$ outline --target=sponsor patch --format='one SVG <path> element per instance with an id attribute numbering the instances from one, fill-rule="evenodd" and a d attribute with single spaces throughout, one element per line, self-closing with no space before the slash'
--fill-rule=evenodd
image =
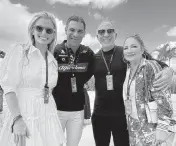
<path id="1" fill-rule="evenodd" d="M 83 50 L 82 53 L 87 53 L 87 50 Z"/>
<path id="2" fill-rule="evenodd" d="M 68 55 L 64 54 L 65 55 L 60 54 L 57 56 L 62 57 L 68 57 Z"/>
<path id="3" fill-rule="evenodd" d="M 62 58 L 62 61 L 65 61 L 65 58 Z"/>
<path id="4" fill-rule="evenodd" d="M 61 54 L 65 54 L 65 51 L 63 50 L 61 50 Z"/>
<path id="5" fill-rule="evenodd" d="M 58 64 L 58 71 L 61 72 L 86 72 L 87 71 L 88 63 L 77 63 L 76 65 L 64 64 Z"/>

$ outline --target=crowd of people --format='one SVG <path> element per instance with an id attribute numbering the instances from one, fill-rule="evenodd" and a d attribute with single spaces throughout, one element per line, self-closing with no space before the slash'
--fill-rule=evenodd
<path id="1" fill-rule="evenodd" d="M 29 43 L 16 45 L 6 54 L 1 67 L 0 80 L 1 90 L 4 96 L 4 99 L 8 106 L 6 111 L 2 109 L 3 96 L 0 97 L 0 113 L 7 112 L 3 119 L 3 124 L 0 133 L 0 142 L 1 146 L 61 146 L 78 146 L 82 135 L 85 119 L 85 103 L 87 103 L 87 94 L 84 86 L 93 75 L 95 79 L 95 99 L 93 112 L 91 117 L 93 136 L 96 146 L 109 146 L 112 134 L 114 146 L 154 146 L 163 145 L 172 146 L 176 145 L 175 126 L 176 122 L 173 118 L 173 110 L 171 100 L 171 85 L 176 84 L 174 72 L 171 68 L 164 63 L 153 58 L 147 51 L 143 41 L 139 35 L 132 35 L 126 38 L 123 46 L 116 45 L 115 41 L 118 36 L 116 29 L 111 21 L 105 20 L 101 22 L 96 31 L 96 35 L 98 40 L 101 45 L 101 49 L 96 53 L 90 48 L 81 44 L 86 32 L 86 23 L 82 17 L 74 15 L 69 17 L 66 23 L 65 32 L 67 37 L 61 44 L 57 44 L 57 27 L 54 14 L 46 12 L 40 12 L 35 15 L 28 26 Z"/>

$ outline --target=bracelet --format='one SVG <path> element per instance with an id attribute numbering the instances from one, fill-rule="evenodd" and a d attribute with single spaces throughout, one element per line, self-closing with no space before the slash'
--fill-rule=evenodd
<path id="1" fill-rule="evenodd" d="M 23 116 L 20 115 L 16 116 L 13 120 L 13 122 L 11 127 L 11 131 L 13 134 L 13 129 L 15 122 L 22 118 L 22 117 Z"/>

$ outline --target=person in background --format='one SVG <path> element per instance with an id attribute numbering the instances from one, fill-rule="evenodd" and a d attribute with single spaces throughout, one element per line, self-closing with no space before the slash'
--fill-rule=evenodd
<path id="1" fill-rule="evenodd" d="M 97 38 L 101 45 L 101 49 L 94 55 L 93 68 L 93 74 L 95 78 L 95 97 L 94 108 L 92 116 L 92 123 L 93 133 L 96 145 L 97 146 L 109 146 L 111 135 L 112 133 L 113 138 L 114 146 L 129 146 L 129 137 L 127 128 L 125 111 L 123 99 L 123 84 L 125 79 L 127 66 L 123 60 L 123 47 L 115 45 L 115 41 L 117 36 L 116 30 L 113 24 L 109 21 L 104 20 L 98 27 L 97 32 Z M 171 82 L 172 76 L 172 71 L 168 68 L 167 68 L 157 74 L 158 76 L 155 82 L 154 81 L 154 86 L 159 90 L 164 88 Z M 161 62 L 160 62 L 163 68 L 167 66 Z M 152 59 L 151 57 L 147 59 Z"/>
<path id="2" fill-rule="evenodd" d="M 3 90 L 0 85 L 0 132 L 3 124 Z"/>
<path id="3" fill-rule="evenodd" d="M 63 130 L 66 131 L 67 139 L 67 146 L 78 146 L 79 142 L 81 138 L 84 122 L 84 111 L 85 99 L 84 84 L 89 80 L 92 75 L 92 65 L 94 52 L 90 48 L 81 44 L 82 40 L 85 35 L 86 26 L 85 22 L 83 18 L 79 16 L 74 15 L 69 17 L 66 24 L 65 32 L 67 36 L 67 40 L 65 40 L 60 44 L 57 45 L 54 52 L 54 56 L 56 59 L 59 67 L 58 72 L 59 76 L 57 84 L 53 91 L 53 95 L 55 99 L 57 105 L 58 113 L 61 123 Z"/>
<path id="4" fill-rule="evenodd" d="M 145 60 L 151 57 L 145 48 L 144 44 L 142 40 L 139 35 L 130 36 L 125 40 L 123 48 L 124 59 L 127 64 L 127 69 L 125 81 L 123 87 L 123 95 L 126 112 L 128 129 L 129 132 L 130 146 L 152 146 L 166 142 L 164 143 L 170 144 L 167 146 L 172 146 L 172 142 L 174 133 L 170 132 L 168 135 L 169 128 L 165 129 L 164 125 L 168 120 L 172 120 L 173 111 L 172 109 L 170 95 L 172 89 L 168 86 L 162 90 L 156 90 L 153 85 L 157 73 L 161 71 L 162 67 L 154 60 Z M 159 137 L 162 137 L 164 131 L 167 135 L 165 140 L 161 141 Z M 154 113 L 150 113 L 151 119 L 148 118 L 148 109 Z M 160 135 L 156 135 L 157 132 L 160 132 Z M 147 109 L 145 104 L 149 104 Z M 154 114 L 154 117 L 151 115 Z"/>
<path id="5" fill-rule="evenodd" d="M 0 113 L 2 113 L 3 109 L 3 90 L 1 86 L 0 87 Z"/>
<path id="6" fill-rule="evenodd" d="M 4 111 L 3 104 L 4 104 L 3 99 L 3 90 L 1 86 L 0 87 L 0 132 L 3 124 L 3 112 L 4 114 L 3 109 Z M 0 50 L 0 66 L 3 59 L 4 58 L 6 53 L 5 52 Z"/>
<path id="7" fill-rule="evenodd" d="M 41 12 L 34 15 L 28 27 L 29 43 L 25 44 L 20 44 L 11 49 L 4 59 L 2 65 L 2 71 L 0 79 L 0 82 L 4 91 L 5 98 L 8 105 L 9 112 L 8 116 L 4 119 L 4 123 L 0 135 L 0 145 L 3 146 L 51 146 L 58 146 L 65 142 L 64 135 L 58 116 L 55 102 L 53 97 L 51 93 L 53 89 L 57 82 L 58 74 L 57 72 L 58 68 L 57 63 L 52 53 L 56 43 L 57 39 L 57 28 L 55 18 L 51 13 L 45 12 Z"/>

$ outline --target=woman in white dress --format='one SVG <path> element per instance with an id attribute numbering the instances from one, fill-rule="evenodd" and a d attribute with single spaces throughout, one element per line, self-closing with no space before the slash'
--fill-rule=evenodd
<path id="1" fill-rule="evenodd" d="M 2 69 L 2 73 L 0 78 L 2 87 L 4 90 L 4 92 L 8 106 L 9 112 L 8 116 L 4 120 L 4 124 L 2 130 L 0 134 L 0 145 L 3 146 L 58 146 L 65 142 L 64 136 L 57 113 L 56 105 L 52 95 L 52 88 L 56 85 L 58 76 L 57 69 L 57 63 L 52 54 L 54 48 L 56 43 L 57 37 L 57 29 L 55 19 L 53 15 L 47 12 L 42 12 L 35 15 L 29 25 L 28 30 L 30 41 L 30 43 L 23 45 L 18 45 L 11 49 L 4 59 L 4 63 Z"/>

